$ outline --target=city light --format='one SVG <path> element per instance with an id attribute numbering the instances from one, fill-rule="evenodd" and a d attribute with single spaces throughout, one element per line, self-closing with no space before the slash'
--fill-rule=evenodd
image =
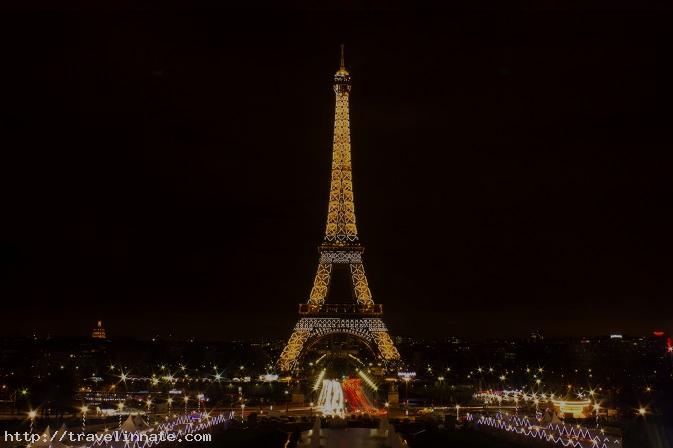
<path id="1" fill-rule="evenodd" d="M 477 416 L 468 412 L 467 420 L 479 426 L 486 426 L 535 440 L 542 441 L 565 447 L 582 448 L 596 447 L 601 448 L 611 448 L 621 446 L 621 440 L 616 438 L 612 439 L 608 438 L 603 430 L 585 428 L 579 425 L 550 424 L 546 426 L 541 426 L 535 421 L 515 416 L 510 416 L 499 413 L 494 417 L 483 415 Z M 578 441 L 586 440 L 589 445 L 585 445 Z"/>

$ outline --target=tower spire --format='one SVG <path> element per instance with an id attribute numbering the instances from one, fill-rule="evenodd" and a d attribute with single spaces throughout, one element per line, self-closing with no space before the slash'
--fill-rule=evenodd
<path id="1" fill-rule="evenodd" d="M 346 70 L 345 65 L 344 50 L 344 46 L 342 43 L 340 46 L 340 65 L 338 70 L 335 76 L 335 83 L 349 84 L 350 80 L 349 72 Z"/>

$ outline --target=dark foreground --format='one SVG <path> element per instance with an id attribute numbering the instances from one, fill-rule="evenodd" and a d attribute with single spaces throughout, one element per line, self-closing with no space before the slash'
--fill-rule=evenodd
<path id="1" fill-rule="evenodd" d="M 454 430 L 433 426 L 426 426 L 422 424 L 415 423 L 411 424 L 397 424 L 396 428 L 404 437 L 411 448 L 440 447 L 477 448 L 520 448 L 527 446 L 512 441 L 508 441 L 487 433 L 468 429 L 462 430 Z M 254 425 L 239 425 L 215 434 L 212 443 L 193 444 L 191 448 L 213 448 L 217 447 L 228 448 L 284 447 L 289 435 L 295 431 L 302 431 L 310 429 L 311 425 L 306 423 L 289 424 L 269 423 L 261 423 Z"/>

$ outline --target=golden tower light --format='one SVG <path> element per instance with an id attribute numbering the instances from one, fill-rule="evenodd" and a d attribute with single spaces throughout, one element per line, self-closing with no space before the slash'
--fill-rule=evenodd
<path id="1" fill-rule="evenodd" d="M 299 306 L 301 317 L 279 359 L 278 366 L 283 371 L 291 370 L 296 364 L 308 341 L 329 334 L 350 334 L 366 341 L 368 345 L 376 348 L 380 357 L 384 362 L 397 362 L 400 356 L 382 320 L 382 307 L 374 303 L 365 272 L 362 256 L 364 249 L 358 241 L 353 190 L 349 113 L 349 97 L 351 89 L 351 77 L 345 66 L 343 45 L 342 44 L 339 70 L 334 75 L 335 111 L 330 187 L 324 240 L 319 248 L 320 258 L 308 302 Z M 326 304 L 335 263 L 348 266 L 355 304 Z"/>

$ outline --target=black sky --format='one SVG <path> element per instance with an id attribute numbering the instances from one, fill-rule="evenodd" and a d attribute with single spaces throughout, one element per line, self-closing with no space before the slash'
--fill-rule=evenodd
<path id="1" fill-rule="evenodd" d="M 344 42 L 353 84 L 351 110 L 356 208 L 373 298 L 385 305 L 387 322 L 394 334 L 486 336 L 519 335 L 538 328 L 555 335 L 599 334 L 614 331 L 643 334 L 660 327 L 673 331 L 671 211 L 673 40 L 670 11 L 595 10 L 535 11 L 456 10 L 439 13 L 404 11 L 268 12 L 176 7 L 97 10 L 48 6 L 2 13 L 0 87 L 2 167 L 1 301 L 0 334 L 85 334 L 97 318 L 103 318 L 111 336 L 192 335 L 205 339 L 260 335 L 286 336 L 295 322 L 297 304 L 308 298 L 326 215 L 334 100 L 330 82 L 338 64 L 338 44 Z"/>

